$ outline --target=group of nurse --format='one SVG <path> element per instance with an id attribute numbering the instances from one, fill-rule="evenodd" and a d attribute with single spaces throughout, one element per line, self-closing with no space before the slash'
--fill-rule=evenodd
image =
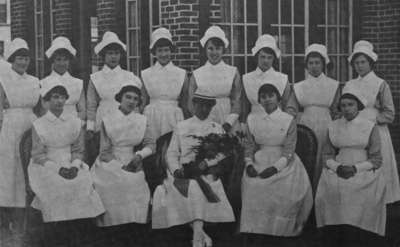
<path id="1" fill-rule="evenodd" d="M 240 231 L 248 238 L 248 245 L 260 246 L 271 240 L 283 243 L 301 234 L 314 204 L 317 227 L 322 230 L 326 246 L 362 246 L 379 244 L 385 234 L 386 204 L 400 200 L 400 187 L 393 147 L 387 125 L 394 121 L 394 104 L 388 84 L 374 73 L 373 69 L 378 57 L 371 43 L 362 40 L 355 43 L 349 62 L 359 77 L 347 82 L 342 91 L 337 81 L 326 76 L 324 70 L 330 62 L 325 45 L 311 44 L 305 51 L 306 80 L 290 85 L 288 76 L 275 70 L 272 66 L 281 53 L 273 36 L 266 34 L 259 37 L 251 50 L 258 67 L 253 71 L 241 76 L 236 67 L 227 64 L 221 59 L 229 43 L 222 29 L 212 25 L 199 41 L 207 56 L 207 62 L 191 74 L 173 64 L 171 58 L 174 47 L 170 31 L 162 27 L 152 32 L 150 50 L 156 60 L 155 64 L 141 72 L 141 78 L 120 67 L 120 60 L 127 48 L 115 33 L 107 31 L 93 50 L 104 62 L 103 68 L 91 75 L 86 94 L 81 80 L 68 74 L 69 66 L 77 52 L 66 37 L 55 38 L 45 54 L 52 64 L 51 74 L 41 80 L 26 73 L 30 61 L 28 44 L 21 38 L 14 39 L 6 49 L 5 59 L 12 65 L 0 72 L 0 211 L 16 216 L 18 209 L 26 207 L 26 191 L 33 190 L 35 197 L 31 206 L 41 211 L 43 219 L 48 227 L 49 246 L 58 238 L 56 232 L 63 232 L 73 245 L 79 246 L 76 228 L 81 220 L 93 218 L 107 236 L 108 244 L 125 241 L 127 246 L 147 246 L 149 239 L 145 224 L 151 221 L 152 229 L 164 229 L 187 224 L 192 228 L 191 244 L 195 247 L 213 246 L 213 240 L 207 232 L 207 223 L 238 222 Z M 241 213 L 236 219 L 220 178 L 211 168 L 227 158 L 219 153 L 215 159 L 205 160 L 199 164 L 205 183 L 217 199 L 211 202 L 198 182 L 188 178 L 182 165 L 196 159 L 193 147 L 199 143 L 192 135 L 205 136 L 211 133 L 244 133 L 244 170 L 241 183 Z M 172 131 L 172 137 L 165 155 L 167 174 L 163 182 L 151 193 L 143 171 L 143 160 L 156 153 L 156 140 Z M 305 125 L 313 131 L 318 141 L 317 161 L 310 179 L 300 159 L 295 153 L 298 123 Z M 21 162 L 19 147 L 22 135 L 32 128 L 32 144 L 31 161 L 25 173 Z M 93 164 L 85 164 L 85 140 L 94 140 L 98 135 L 99 154 Z M 128 232 L 134 237 L 119 239 L 117 232 Z M 11 226 L 19 222 L 12 216 L 4 225 Z"/>

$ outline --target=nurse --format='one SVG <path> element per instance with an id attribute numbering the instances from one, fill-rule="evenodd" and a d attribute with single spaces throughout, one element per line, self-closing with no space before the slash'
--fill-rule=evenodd
<path id="1" fill-rule="evenodd" d="M 362 40 L 355 43 L 353 51 L 348 60 L 358 75 L 358 77 L 347 82 L 345 86 L 344 90 L 350 90 L 354 88 L 360 91 L 362 95 L 367 101 L 364 109 L 360 113 L 360 117 L 375 122 L 377 126 L 381 140 L 382 164 L 382 168 L 386 182 L 386 189 L 387 193 L 386 200 L 387 203 L 392 203 L 400 200 L 400 189 L 397 165 L 388 125 L 394 121 L 395 112 L 392 95 L 388 83 L 383 79 L 379 77 L 374 73 L 373 68 L 379 56 L 373 50 L 373 46 L 369 41 Z"/>
<path id="2" fill-rule="evenodd" d="M 321 156 L 321 150 L 327 140 L 327 128 L 332 119 L 338 115 L 338 104 L 340 93 L 339 82 L 326 76 L 324 72 L 326 65 L 330 63 L 326 47 L 320 44 L 313 44 L 306 48 L 305 55 L 305 63 L 307 71 L 306 79 L 295 84 L 294 85 L 294 93 L 299 106 L 301 107 L 302 111 L 299 117 L 299 123 L 308 127 L 313 131 L 317 138 L 318 148 L 316 156 L 316 164 L 314 168 L 313 181 L 312 179 L 313 192 L 315 193 L 318 182 L 323 166 Z"/>
<path id="3" fill-rule="evenodd" d="M 345 88 L 340 99 L 340 107 L 343 117 L 330 123 L 328 129 L 329 138 L 323 150 L 324 165 L 316 194 L 315 203 L 317 226 L 321 228 L 324 234 L 325 246 L 382 246 L 385 232 L 386 214 L 385 195 L 386 186 L 383 168 L 379 131 L 374 122 L 364 119 L 361 112 L 368 104 L 362 93 L 361 89 L 351 88 Z"/>
<path id="4" fill-rule="evenodd" d="M 62 35 L 53 40 L 51 45 L 45 54 L 51 62 L 52 68 L 52 73 L 40 81 L 41 87 L 48 87 L 54 84 L 62 83 L 67 90 L 69 97 L 65 103 L 64 112 L 66 114 L 70 114 L 74 116 L 78 116 L 84 124 L 86 120 L 86 104 L 85 93 L 83 87 L 83 81 L 70 75 L 69 70 L 71 61 L 73 60 L 76 55 L 76 49 L 71 44 L 70 40 Z M 48 107 L 43 100 L 42 105 L 46 110 Z"/>
<path id="5" fill-rule="evenodd" d="M 207 62 L 202 66 L 194 71 L 189 83 L 189 99 L 188 103 L 193 114 L 192 98 L 197 89 L 204 91 L 210 91 L 214 93 L 216 98 L 216 104 L 210 113 L 210 118 L 214 121 L 222 125 L 225 131 L 228 132 L 235 126 L 235 130 L 237 130 L 239 115 L 241 112 L 241 104 L 243 87 L 239 73 L 237 68 L 226 64 L 222 59 L 224 49 L 228 48 L 229 43 L 222 29 L 217 26 L 209 27 L 200 41 L 201 46 L 204 48 L 207 58 Z"/>
<path id="6" fill-rule="evenodd" d="M 244 75 L 243 76 L 243 84 L 245 91 L 246 100 L 248 107 L 244 107 L 246 112 L 245 117 L 251 112 L 256 112 L 259 110 L 263 111 L 258 101 L 258 91 L 261 86 L 266 83 L 272 84 L 277 88 L 281 98 L 280 106 L 282 110 L 294 116 L 297 114 L 297 107 L 294 95 L 293 95 L 287 75 L 275 70 L 273 67 L 274 62 L 279 59 L 281 52 L 274 37 L 268 34 L 264 34 L 258 38 L 252 50 L 252 54 L 256 60 L 257 64 L 257 69 Z"/>

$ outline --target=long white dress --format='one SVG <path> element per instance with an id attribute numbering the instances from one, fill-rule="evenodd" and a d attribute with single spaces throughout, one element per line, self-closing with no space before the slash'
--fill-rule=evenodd
<path id="1" fill-rule="evenodd" d="M 173 130 L 177 123 L 184 120 L 182 110 L 178 105 L 178 99 L 182 90 L 186 75 L 186 71 L 176 66 L 171 62 L 164 66 L 160 65 L 157 61 L 155 65 L 142 71 L 142 77 L 145 89 L 150 99 L 149 103 L 144 110 L 144 114 L 147 118 L 149 123 L 156 132 L 155 135 L 156 140 L 161 136 Z"/>
<path id="2" fill-rule="evenodd" d="M 379 77 L 372 71 L 365 76 L 354 79 L 347 82 L 343 90 L 345 92 L 353 87 L 362 93 L 367 102 L 365 109 L 360 112 L 360 117 L 367 119 L 376 123 L 381 137 L 381 149 L 383 161 L 382 163 L 383 171 L 386 182 L 386 196 L 386 202 L 391 203 L 400 200 L 400 184 L 396 159 L 395 158 L 395 154 L 389 130 L 387 125 L 393 122 L 395 111 L 392 97 L 389 86 L 383 79 Z"/>
<path id="3" fill-rule="evenodd" d="M 3 107 L 3 121 L 0 132 L 0 207 L 26 207 L 25 199 L 26 195 L 25 181 L 24 174 L 20 158 L 19 146 L 22 135 L 32 126 L 32 123 L 36 118 L 32 110 L 39 100 L 39 82 L 37 78 L 26 74 L 20 75 L 10 68 L 8 70 L 1 73 L 0 82 L 5 94 L 5 98 L 2 103 Z"/>
<path id="4" fill-rule="evenodd" d="M 287 113 L 282 112 L 279 108 L 270 114 L 259 112 L 250 114 L 247 121 L 248 129 L 248 142 L 246 146 L 246 156 L 254 160 L 254 167 L 259 173 L 267 168 L 272 166 L 282 157 L 286 157 L 288 161 L 287 166 L 278 168 L 278 173 L 266 179 L 249 177 L 245 171 L 242 181 L 242 207 L 240 223 L 240 232 L 248 233 L 265 234 L 279 236 L 296 236 L 300 234 L 312 208 L 313 201 L 311 187 L 307 173 L 300 159 L 294 152 L 296 144 L 296 126 L 292 116 Z"/>
<path id="5" fill-rule="evenodd" d="M 355 176 L 348 179 L 343 179 L 337 175 L 335 169 L 332 170 L 326 165 L 322 172 L 317 191 L 315 201 L 315 207 L 317 226 L 338 225 L 345 224 L 355 226 L 381 235 L 385 235 L 386 211 L 385 199 L 386 187 L 385 180 L 382 167 L 373 165 L 373 169 L 363 170 L 359 168 Z M 336 120 L 329 125 L 329 140 L 334 147 L 339 148 L 339 152 L 336 156 L 332 155 L 334 160 L 345 165 L 355 165 L 358 163 L 367 161 L 371 163 L 369 155 L 371 152 L 372 145 L 370 141 L 374 127 L 374 123 L 357 116 L 354 120 L 348 121 L 343 118 Z M 376 133 L 375 137 L 379 144 L 379 133 Z M 378 146 L 376 151 L 379 155 L 380 147 Z"/>
<path id="6" fill-rule="evenodd" d="M 173 183 L 174 179 L 170 174 L 161 186 L 160 184 L 156 189 L 153 198 L 152 229 L 167 228 L 173 226 L 189 223 L 195 220 L 202 220 L 208 222 L 232 222 L 235 220 L 232 208 L 225 193 L 222 183 L 220 179 L 215 180 L 209 176 L 203 176 L 203 178 L 211 187 L 215 194 L 219 197 L 220 201 L 215 203 L 208 202 L 202 191 L 196 181 L 191 179 L 189 180 L 188 197 L 184 197 L 176 188 Z M 211 133 L 223 133 L 222 127 L 209 118 L 203 121 L 194 116 L 179 123 L 175 129 L 166 155 L 169 170 L 172 174 L 184 164 L 194 160 L 196 155 L 191 148 L 199 142 L 195 139 L 189 135 L 205 136 Z"/>
<path id="7" fill-rule="evenodd" d="M 34 121 L 33 126 L 33 139 L 32 160 L 28 167 L 28 172 L 31 186 L 36 195 L 32 205 L 35 208 L 41 210 L 44 222 L 49 222 L 70 220 L 95 217 L 104 212 L 104 208 L 99 196 L 93 186 L 93 181 L 90 173 L 89 168 L 86 164 L 79 165 L 75 165 L 74 161 L 83 157 L 83 134 L 81 126 L 81 119 L 67 114 L 63 114 L 58 118 L 49 111 L 44 116 Z M 59 175 L 59 169 L 62 167 L 69 168 L 74 166 L 79 169 L 77 176 L 73 180 L 66 179 Z"/>
<path id="8" fill-rule="evenodd" d="M 86 114 L 86 105 L 84 92 L 83 87 L 83 81 L 70 75 L 69 72 L 65 72 L 62 76 L 53 70 L 50 75 L 46 77 L 40 81 L 40 87 L 49 87 L 58 83 L 61 82 L 66 89 L 68 93 L 69 97 L 65 103 L 64 110 L 64 114 L 70 114 L 74 116 L 78 116 L 80 119 L 85 120 Z M 46 109 L 47 107 L 45 103 Z"/>
<path id="9" fill-rule="evenodd" d="M 123 86 L 132 85 L 141 89 L 142 83 L 139 78 L 129 71 L 124 70 L 119 66 L 118 66 L 111 70 L 108 66 L 104 65 L 103 69 L 91 75 L 87 93 L 87 116 L 88 124 L 87 128 L 90 129 L 94 120 L 94 130 L 99 132 L 101 122 L 103 117 L 118 109 L 119 103 L 114 98 L 115 96 Z"/>
<path id="10" fill-rule="evenodd" d="M 143 170 L 134 173 L 123 170 L 122 166 L 126 165 L 134 158 L 134 147 L 142 143 L 145 137 L 147 129 L 147 118 L 139 113 L 132 112 L 125 116 L 117 107 L 113 112 L 103 117 L 103 122 L 100 149 L 100 154 L 91 170 L 94 177 L 95 190 L 99 193 L 106 210 L 105 214 L 98 217 L 97 222 L 98 226 L 109 226 L 130 223 L 146 223 L 148 219 L 148 212 L 150 200 L 150 192 Z M 101 156 L 108 152 L 112 157 L 108 162 L 102 161 Z"/>
<path id="11" fill-rule="evenodd" d="M 317 137 L 318 145 L 316 164 L 314 171 L 312 184 L 315 191 L 318 184 L 318 182 L 323 166 L 321 156 L 321 152 L 327 140 L 328 126 L 332 120 L 331 111 L 332 107 L 338 107 L 333 103 L 337 102 L 339 82 L 328 77 L 323 73 L 318 77 L 314 77 L 309 75 L 307 79 L 299 82 L 294 85 L 294 91 L 299 105 L 303 107 L 303 111 L 299 119 L 299 123 L 309 127 Z"/>

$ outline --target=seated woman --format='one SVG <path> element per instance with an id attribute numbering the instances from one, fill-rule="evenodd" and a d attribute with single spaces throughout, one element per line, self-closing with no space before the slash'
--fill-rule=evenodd
<path id="1" fill-rule="evenodd" d="M 198 140 L 191 136 L 205 136 L 212 133 L 221 134 L 224 132 L 221 125 L 210 120 L 210 113 L 216 102 L 215 97 L 209 92 L 198 89 L 193 97 L 193 102 L 194 116 L 178 123 L 175 129 L 166 155 L 166 159 L 168 164 L 169 174 L 163 185 L 158 186 L 154 194 L 153 203 L 152 229 L 161 229 L 190 223 L 193 229 L 193 247 L 212 246 L 212 239 L 206 234 L 203 228 L 204 222 L 234 222 L 234 217 L 232 208 L 229 203 L 221 181 L 216 175 L 205 172 L 201 176 L 204 182 L 204 186 L 209 188 L 209 192 L 215 196 L 218 200 L 210 200 L 209 195 L 197 181 L 193 179 L 189 179 L 183 165 L 195 160 L 196 154 L 192 148 L 198 144 Z M 223 156 L 218 154 L 216 159 L 202 161 L 199 166 L 201 170 L 206 170 L 208 166 L 217 165 Z"/>
<path id="2" fill-rule="evenodd" d="M 140 103 L 141 96 L 141 92 L 139 88 L 130 84 L 121 88 L 115 96 L 115 100 L 120 103 L 119 107 L 107 115 L 103 116 L 100 131 L 100 153 L 96 160 L 92 170 L 95 188 L 99 194 L 106 210 L 105 214 L 101 215 L 97 220 L 98 225 L 104 227 L 114 226 L 131 223 L 136 223 L 123 226 L 120 231 L 118 227 L 108 228 L 107 230 L 119 232 L 130 229 L 134 232 L 138 232 L 143 229 L 142 225 L 147 223 L 150 198 L 150 192 L 142 167 L 142 160 L 152 154 L 155 147 L 154 135 L 152 130 L 148 127 L 149 125 L 145 116 L 134 111 Z M 143 147 L 140 151 L 134 151 L 141 143 Z M 145 238 L 142 236 L 134 236 L 140 238 Z M 132 241 L 140 241 L 138 239 Z"/>
<path id="3" fill-rule="evenodd" d="M 269 238 L 275 241 L 288 241 L 284 237 L 293 237 L 300 234 L 312 208 L 312 192 L 307 173 L 301 161 L 294 152 L 297 139 L 296 123 L 294 117 L 282 111 L 278 106 L 281 97 L 277 88 L 271 84 L 263 84 L 258 91 L 258 101 L 264 111 L 252 113 L 248 116 L 247 123 L 245 150 L 246 166 L 242 181 L 242 207 L 240 227 L 240 232 L 244 233 L 259 234 L 257 235 L 248 235 L 251 241 L 255 241 L 254 246 L 266 245 L 265 241 Z M 271 235 L 268 237 L 259 235 Z"/>
<path id="4" fill-rule="evenodd" d="M 381 168 L 382 159 L 379 132 L 376 125 L 371 121 L 362 118 L 359 113 L 366 105 L 364 98 L 359 90 L 355 88 L 345 88 L 339 104 L 343 117 L 331 123 L 328 128 L 329 134 L 329 140 L 323 151 L 323 157 L 325 164 L 317 190 L 315 201 L 316 218 L 318 227 L 322 227 L 326 242 L 325 246 L 382 246 L 382 237 L 385 233 L 386 214 L 385 197 L 385 179 Z"/>
<path id="5" fill-rule="evenodd" d="M 49 87 L 41 87 L 41 96 L 48 106 L 48 110 L 46 114 L 33 122 L 32 137 L 32 157 L 31 162 L 28 167 L 28 171 L 31 187 L 36 196 L 32 204 L 33 208 L 41 210 L 44 222 L 57 222 L 96 217 L 104 212 L 104 208 L 98 194 L 94 191 L 92 179 L 88 167 L 83 161 L 84 133 L 81 127 L 81 121 L 78 117 L 64 113 L 64 105 L 69 96 L 65 87 L 61 84 L 49 84 Z M 65 224 L 58 223 L 57 226 L 65 225 L 67 228 L 64 233 L 70 236 L 69 240 L 76 241 L 76 236 L 70 233 L 76 232 L 76 225 L 72 225 L 68 222 Z M 51 230 L 56 225 L 48 224 L 50 230 L 48 242 L 55 240 L 59 237 L 56 230 Z M 50 242 L 48 246 L 54 246 Z"/>

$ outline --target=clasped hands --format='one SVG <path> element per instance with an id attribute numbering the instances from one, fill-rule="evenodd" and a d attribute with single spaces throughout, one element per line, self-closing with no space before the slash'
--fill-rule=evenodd
<path id="1" fill-rule="evenodd" d="M 258 176 L 259 177 L 263 179 L 269 178 L 278 173 L 277 167 L 271 166 L 263 170 L 262 172 L 258 173 L 253 164 L 249 164 L 246 168 L 246 172 L 249 177 L 254 178 Z"/>
<path id="2" fill-rule="evenodd" d="M 142 170 L 142 156 L 138 154 L 136 154 L 130 162 L 126 165 L 122 166 L 122 169 L 128 172 L 132 172 L 135 173 Z"/>
<path id="3" fill-rule="evenodd" d="M 66 179 L 71 180 L 77 177 L 79 170 L 84 168 L 84 165 L 82 161 L 77 159 L 72 162 L 71 167 L 67 168 L 68 167 L 61 167 L 58 172 L 58 174 L 62 177 Z"/>
<path id="4" fill-rule="evenodd" d="M 355 165 L 345 165 L 334 160 L 331 159 L 326 161 L 327 167 L 334 171 L 335 171 L 338 176 L 344 179 L 348 179 L 352 177 L 357 173 L 357 169 Z"/>

